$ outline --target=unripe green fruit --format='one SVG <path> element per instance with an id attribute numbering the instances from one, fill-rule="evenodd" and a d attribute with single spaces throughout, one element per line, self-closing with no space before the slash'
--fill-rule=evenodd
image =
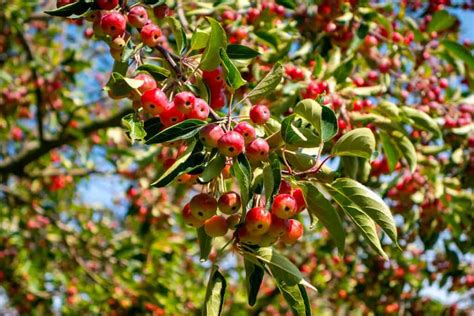
<path id="1" fill-rule="evenodd" d="M 278 236 L 275 236 L 267 233 L 263 235 L 262 234 L 260 242 L 257 244 L 261 247 L 268 247 L 273 245 L 277 243 L 279 238 Z"/>
<path id="2" fill-rule="evenodd" d="M 241 226 L 237 231 L 237 237 L 240 243 L 242 243 L 250 245 L 257 245 L 260 243 L 261 239 L 261 235 L 253 235 L 249 233 L 245 226 Z"/>

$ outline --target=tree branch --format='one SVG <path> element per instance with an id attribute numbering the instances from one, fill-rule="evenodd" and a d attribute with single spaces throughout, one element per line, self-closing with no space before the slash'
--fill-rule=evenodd
<path id="1" fill-rule="evenodd" d="M 122 117 L 125 115 L 133 112 L 133 108 L 127 107 L 116 113 L 112 116 L 106 119 L 98 120 L 82 127 L 72 133 L 71 132 L 67 132 L 57 137 L 57 138 L 40 142 L 35 141 L 27 144 L 23 150 L 17 155 L 0 162 L 0 175 L 3 177 L 13 174 L 18 176 L 25 175 L 25 167 L 51 151 L 51 150 L 73 142 L 80 139 L 80 137 L 85 137 L 96 131 L 106 128 L 120 126 Z"/>
<path id="2" fill-rule="evenodd" d="M 180 58 L 178 56 L 174 57 L 172 53 L 162 46 L 158 45 L 154 47 L 162 54 L 165 59 L 170 65 L 175 73 L 178 80 L 187 81 L 182 73 L 180 68 L 176 62 L 175 59 L 176 57 Z"/>
<path id="3" fill-rule="evenodd" d="M 32 65 L 31 68 L 32 75 L 35 88 L 35 96 L 37 105 L 36 118 L 38 129 L 38 135 L 41 143 L 44 141 L 44 135 L 43 114 L 43 107 L 44 101 L 43 94 L 41 89 L 38 85 L 39 81 L 39 77 L 36 68 L 37 65 Z M 27 60 L 30 62 L 36 62 L 31 48 L 27 40 L 22 31 L 18 28 L 17 33 L 18 31 L 18 37 L 20 41 L 26 52 Z"/>

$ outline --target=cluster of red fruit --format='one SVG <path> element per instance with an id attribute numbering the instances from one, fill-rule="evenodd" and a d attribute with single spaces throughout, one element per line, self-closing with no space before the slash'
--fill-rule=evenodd
<path id="1" fill-rule="evenodd" d="M 168 99 L 165 93 L 159 88 L 153 88 L 143 93 L 141 97 L 141 104 L 145 112 L 160 118 L 161 123 L 166 127 L 168 127 L 178 123 L 186 119 L 195 119 L 204 120 L 208 118 L 209 114 L 209 107 L 206 101 L 200 98 L 195 97 L 193 93 L 184 91 L 176 94 L 172 102 L 168 102 Z"/>
<path id="2" fill-rule="evenodd" d="M 219 67 L 212 71 L 203 71 L 203 79 L 209 89 L 210 95 L 210 105 L 212 108 L 217 110 L 222 108 L 226 103 L 225 87 L 225 83 L 223 77 L 222 69 L 223 68 Z"/>
<path id="3" fill-rule="evenodd" d="M 194 196 L 189 203 L 185 205 L 182 211 L 182 215 L 186 224 L 196 228 L 203 227 L 206 234 L 212 237 L 221 237 L 227 234 L 229 229 L 236 230 L 235 236 L 239 242 L 251 245 L 258 245 L 264 247 L 269 246 L 280 240 L 284 243 L 289 244 L 295 243 L 303 234 L 303 225 L 297 220 L 292 218 L 305 209 L 306 205 L 301 189 L 292 190 L 291 186 L 286 181 L 282 181 L 279 194 L 275 196 L 270 212 L 263 207 L 259 206 L 251 208 L 245 215 L 243 223 L 240 222 L 241 216 L 239 212 L 241 208 L 241 197 L 234 191 L 224 192 L 217 201 L 211 194 L 205 193 L 201 193 Z M 221 214 L 217 214 L 218 209 Z"/>
<path id="4" fill-rule="evenodd" d="M 228 157 L 234 157 L 245 151 L 247 157 L 251 163 L 255 163 L 267 160 L 270 148 L 266 140 L 256 137 L 256 130 L 250 123 L 243 121 L 234 126 L 233 130 L 225 132 L 221 125 L 217 124 L 209 124 L 200 131 L 200 140 L 207 148 L 216 148 L 224 155 Z M 261 125 L 266 123 L 270 117 L 270 110 L 264 105 L 254 105 L 250 111 L 250 120 L 255 124 Z"/>
<path id="5" fill-rule="evenodd" d="M 94 10 L 86 16 L 86 20 L 93 22 L 93 32 L 97 37 L 110 36 L 109 46 L 112 57 L 116 60 L 121 60 L 122 56 L 123 50 L 130 35 L 126 33 L 127 22 L 132 27 L 137 29 L 140 33 L 141 41 L 146 45 L 150 47 L 154 47 L 158 44 L 163 41 L 161 29 L 157 25 L 153 24 L 149 18 L 146 8 L 140 5 L 134 5 L 124 14 L 118 11 L 114 11 L 119 5 L 119 0 L 96 0 L 95 4 L 99 10 Z M 162 5 L 154 8 L 155 15 L 162 17 L 167 14 L 162 12 L 163 7 Z M 57 0 L 57 7 L 59 7 L 76 2 L 69 0 Z M 164 6 L 166 10 L 168 6 Z"/>

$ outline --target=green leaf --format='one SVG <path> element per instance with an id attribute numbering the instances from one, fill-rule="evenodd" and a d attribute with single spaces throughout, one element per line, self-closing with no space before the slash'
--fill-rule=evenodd
<path id="1" fill-rule="evenodd" d="M 146 130 L 145 132 L 143 121 L 134 113 L 130 113 L 122 118 L 122 123 L 125 127 L 133 143 L 137 141 L 142 141 L 146 136 Z"/>
<path id="2" fill-rule="evenodd" d="M 236 177 L 239 184 L 240 192 L 242 200 L 242 206 L 244 213 L 247 203 L 249 202 L 251 185 L 252 181 L 252 173 L 250 164 L 245 155 L 242 153 L 233 159 L 233 163 L 231 169 L 232 174 Z"/>
<path id="3" fill-rule="evenodd" d="M 364 212 L 347 197 L 342 193 L 336 190 L 329 185 L 326 185 L 326 188 L 332 197 L 335 201 L 345 212 L 351 219 L 355 223 L 356 227 L 366 240 L 372 248 L 380 255 L 385 258 L 387 258 L 386 254 L 383 250 L 380 243 L 377 233 L 375 222 Z"/>
<path id="4" fill-rule="evenodd" d="M 376 108 L 375 111 L 386 117 L 394 119 L 399 119 L 401 111 L 397 105 L 391 102 L 384 100 L 382 100 Z"/>
<path id="5" fill-rule="evenodd" d="M 225 48 L 227 43 L 227 39 L 225 31 L 219 22 L 214 19 L 210 17 L 206 17 L 211 26 L 211 31 L 207 45 L 205 50 L 201 58 L 200 67 L 202 70 L 206 70 L 208 71 L 216 69 L 219 65 L 221 61 L 220 56 L 220 49 Z"/>
<path id="6" fill-rule="evenodd" d="M 301 285 L 295 285 L 291 286 L 277 281 L 277 286 L 279 290 L 282 294 L 292 311 L 295 316 L 311 316 L 311 306 L 305 287 Z"/>
<path id="7" fill-rule="evenodd" d="M 50 15 L 53 16 L 61 17 L 80 16 L 87 12 L 91 8 L 94 3 L 82 1 L 78 1 L 61 7 L 54 10 L 45 11 L 45 13 Z"/>
<path id="8" fill-rule="evenodd" d="M 316 160 L 313 156 L 296 151 L 295 152 L 287 151 L 285 154 L 286 159 L 295 171 L 305 171 L 315 166 Z"/>
<path id="9" fill-rule="evenodd" d="M 258 38 L 271 45 L 276 50 L 278 50 L 278 44 L 279 40 L 276 34 L 271 33 L 266 31 L 255 31 L 254 33 Z"/>
<path id="10" fill-rule="evenodd" d="M 127 96 L 130 91 L 134 89 L 137 89 L 143 85 L 143 81 L 124 77 L 119 72 L 113 72 L 104 90 L 109 91 L 109 90 L 116 96 Z"/>
<path id="11" fill-rule="evenodd" d="M 170 27 L 171 31 L 172 31 L 176 41 L 177 52 L 179 52 L 179 54 L 183 54 L 186 50 L 187 44 L 187 39 L 186 34 L 181 24 L 178 19 L 177 19 L 173 17 L 169 16 L 164 19 L 164 20 Z"/>
<path id="12" fill-rule="evenodd" d="M 315 58 L 315 65 L 313 71 L 313 75 L 315 78 L 319 78 L 323 71 L 324 60 L 322 56 L 319 54 L 317 54 Z"/>
<path id="13" fill-rule="evenodd" d="M 302 125 L 301 120 L 295 120 L 297 116 L 293 114 L 289 116 L 282 121 L 281 128 L 281 134 L 282 138 L 286 144 L 290 145 L 294 145 L 299 147 L 310 148 L 319 146 L 321 142 L 319 136 L 310 129 L 306 127 L 296 126 L 295 123 Z"/>
<path id="14" fill-rule="evenodd" d="M 283 77 L 283 68 L 280 63 L 276 63 L 273 67 L 271 71 L 258 83 L 252 91 L 250 91 L 246 98 L 251 98 L 256 99 L 264 96 L 270 93 L 273 93 L 275 89 L 281 81 Z"/>
<path id="15" fill-rule="evenodd" d="M 261 267 L 255 264 L 249 260 L 244 258 L 244 265 L 246 273 L 246 285 L 248 297 L 248 303 L 250 306 L 254 306 L 256 302 L 257 297 L 264 275 L 264 269 Z"/>
<path id="16" fill-rule="evenodd" d="M 222 274 L 218 270 L 217 268 L 213 268 L 213 271 L 211 271 L 211 274 L 207 288 L 204 308 L 202 314 L 204 316 L 217 316 L 221 315 L 223 306 L 226 287 L 226 281 Z"/>
<path id="17" fill-rule="evenodd" d="M 371 217 L 387 234 L 392 241 L 397 245 L 397 232 L 394 220 L 390 210 L 380 196 L 355 180 L 344 178 L 339 178 L 332 183 L 331 186 L 343 194 L 352 201 L 353 205 L 357 205 L 360 209 Z"/>
<path id="18" fill-rule="evenodd" d="M 198 50 L 202 49 L 206 47 L 209 39 L 209 32 L 207 32 L 199 29 L 194 32 L 193 33 L 191 40 L 191 50 Z"/>
<path id="19" fill-rule="evenodd" d="M 278 192 L 281 179 L 281 166 L 277 154 L 271 152 L 270 157 L 270 163 L 266 164 L 263 169 L 263 183 L 265 191 L 266 203 L 267 208 L 269 208 L 274 195 Z"/>
<path id="20" fill-rule="evenodd" d="M 226 157 L 219 153 L 211 160 L 210 160 L 204 170 L 199 177 L 199 181 L 202 183 L 207 183 L 219 175 L 225 166 L 226 161 Z"/>
<path id="21" fill-rule="evenodd" d="M 115 72 L 121 74 L 122 76 L 126 75 L 127 71 L 129 66 L 127 62 L 115 61 L 114 62 L 114 63 L 112 71 L 113 73 Z"/>
<path id="22" fill-rule="evenodd" d="M 160 81 L 164 80 L 170 76 L 170 71 L 167 69 L 157 65 L 153 64 L 143 64 L 137 68 L 137 71 L 145 71 L 149 73 L 155 80 Z"/>
<path id="23" fill-rule="evenodd" d="M 323 105 L 322 107 L 321 120 L 320 127 L 321 125 L 320 135 L 322 142 L 326 142 L 333 138 L 338 132 L 338 125 L 336 116 L 333 110 L 328 107 Z"/>
<path id="24" fill-rule="evenodd" d="M 345 156 L 351 156 L 362 157 L 368 159 L 370 159 L 375 149 L 375 139 L 373 134 L 371 130 L 367 128 L 358 128 L 352 130 L 345 134 L 337 141 L 332 150 L 332 155 Z"/>
<path id="25" fill-rule="evenodd" d="M 326 228 L 335 242 L 340 254 L 344 254 L 345 234 L 340 216 L 336 210 L 328 200 L 323 195 L 313 183 L 306 182 L 303 187 L 305 195 L 305 200 L 307 204 L 308 213 L 317 217 Z"/>
<path id="26" fill-rule="evenodd" d="M 226 52 L 229 58 L 234 59 L 251 59 L 261 55 L 259 52 L 249 47 L 242 45 L 235 44 L 231 44 L 226 47 Z"/>
<path id="27" fill-rule="evenodd" d="M 379 132 L 379 136 L 381 141 L 384 152 L 384 154 L 387 160 L 390 171 L 392 172 L 394 171 L 397 164 L 401 157 L 401 154 L 396 143 L 394 141 L 387 133 L 381 130 Z"/>
<path id="28" fill-rule="evenodd" d="M 432 18 L 427 27 L 427 31 L 430 32 L 437 32 L 449 29 L 452 25 L 453 26 L 456 21 L 456 17 L 452 15 L 445 10 L 440 10 L 435 12 L 432 16 Z"/>
<path id="29" fill-rule="evenodd" d="M 212 248 L 212 237 L 206 234 L 203 226 L 201 226 L 201 227 L 197 229 L 197 234 L 199 243 L 200 253 L 200 260 L 205 262 L 208 258 Z"/>
<path id="30" fill-rule="evenodd" d="M 334 137 L 338 133 L 338 128 L 337 119 L 335 114 L 330 108 L 326 106 L 322 106 L 316 101 L 312 99 L 304 99 L 297 103 L 294 109 L 294 113 L 302 117 L 306 120 L 311 123 L 323 142 L 327 141 Z"/>
<path id="31" fill-rule="evenodd" d="M 351 88 L 347 89 L 343 89 L 344 92 L 350 92 L 357 96 L 367 96 L 376 95 L 382 93 L 386 91 L 386 88 L 382 85 L 373 85 L 375 86 L 359 87 Z"/>
<path id="32" fill-rule="evenodd" d="M 354 65 L 353 66 L 352 60 L 349 61 L 344 63 L 338 66 L 335 70 L 333 74 L 334 78 L 335 78 L 337 83 L 341 83 L 344 82 L 351 73 L 353 69 Z"/>
<path id="33" fill-rule="evenodd" d="M 225 50 L 224 48 L 220 48 L 220 59 L 221 57 L 223 67 L 225 71 L 227 84 L 231 89 L 235 91 L 246 83 L 246 80 L 243 79 L 240 73 L 240 72 L 227 55 Z"/>
<path id="34" fill-rule="evenodd" d="M 295 0 L 276 0 L 276 3 L 285 7 L 286 8 L 291 9 L 295 9 L 297 4 Z"/>
<path id="35" fill-rule="evenodd" d="M 417 155 L 416 150 L 414 146 L 409 139 L 409 138 L 402 133 L 398 131 L 394 131 L 390 134 L 393 140 L 393 142 L 398 145 L 397 146 L 400 152 L 407 162 L 409 167 L 410 167 L 411 172 L 414 172 L 416 168 L 417 164 Z"/>
<path id="36" fill-rule="evenodd" d="M 197 142 L 194 139 L 188 146 L 185 152 L 178 158 L 174 164 L 170 167 L 154 182 L 150 185 L 157 187 L 163 187 L 167 185 L 178 177 L 183 174 L 188 173 L 194 170 L 202 165 L 204 159 L 204 155 L 199 151 L 203 148 L 196 146 Z"/>
<path id="37" fill-rule="evenodd" d="M 460 59 L 465 63 L 467 64 L 469 68 L 474 69 L 474 57 L 470 51 L 467 48 L 460 44 L 456 42 L 448 40 L 444 40 L 440 42 L 447 50 L 448 52 L 456 58 Z"/>
<path id="38" fill-rule="evenodd" d="M 429 115 L 424 112 L 417 109 L 411 108 L 412 107 L 403 106 L 401 109 L 404 117 L 407 122 L 417 128 L 425 130 L 433 134 L 437 138 L 441 137 L 442 133 L 438 125 L 434 119 L 432 119 Z"/>
<path id="39" fill-rule="evenodd" d="M 316 131 L 321 132 L 321 126 L 322 108 L 320 104 L 316 101 L 312 99 L 305 99 L 298 102 L 294 108 L 294 114 L 297 114 L 302 117 L 313 125 Z"/>
<path id="40" fill-rule="evenodd" d="M 167 142 L 179 140 L 188 139 L 192 137 L 198 133 L 207 123 L 204 121 L 193 119 L 189 119 L 172 126 L 165 129 L 155 134 L 151 134 L 147 135 L 146 140 L 146 144 L 151 144 Z"/>
<path id="41" fill-rule="evenodd" d="M 300 284 L 303 280 L 301 273 L 297 267 L 288 259 L 270 247 L 262 247 L 257 250 L 257 258 L 264 262 L 269 268 L 274 278 L 280 282 L 290 285 L 295 285 Z"/>

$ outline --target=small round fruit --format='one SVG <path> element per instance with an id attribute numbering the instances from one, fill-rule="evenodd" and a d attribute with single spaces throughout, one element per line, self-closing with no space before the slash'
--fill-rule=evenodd
<path id="1" fill-rule="evenodd" d="M 291 184 L 290 182 L 285 180 L 281 180 L 278 194 L 290 194 L 292 193 L 292 189 Z"/>
<path id="2" fill-rule="evenodd" d="M 245 226 L 243 226 L 238 228 L 237 233 L 237 239 L 238 239 L 240 243 L 242 243 L 250 245 L 258 245 L 261 240 L 261 235 L 254 235 L 249 233 Z"/>
<path id="3" fill-rule="evenodd" d="M 138 5 L 131 8 L 128 14 L 128 21 L 131 26 L 137 28 L 141 28 L 145 26 L 148 21 L 148 14 L 146 10 L 143 6 Z"/>
<path id="4" fill-rule="evenodd" d="M 205 120 L 208 118 L 210 110 L 209 111 L 209 106 L 206 101 L 200 98 L 196 98 L 195 101 L 194 105 L 191 111 L 188 115 L 189 120 L 190 119 L 194 119 Z"/>
<path id="5" fill-rule="evenodd" d="M 95 1 L 98 7 L 103 10 L 111 10 L 115 8 L 119 4 L 119 0 L 97 0 Z"/>
<path id="6" fill-rule="evenodd" d="M 218 141 L 218 148 L 220 152 L 226 156 L 230 157 L 234 157 L 238 155 L 243 152 L 244 148 L 244 139 L 242 135 L 234 131 L 229 131 L 222 136 Z"/>
<path id="7" fill-rule="evenodd" d="M 212 93 L 211 92 L 210 106 L 212 109 L 217 110 L 221 109 L 226 103 L 226 96 L 223 90 L 219 90 L 218 92 Z"/>
<path id="8" fill-rule="evenodd" d="M 194 217 L 200 220 L 205 220 L 211 217 L 216 214 L 217 206 L 217 202 L 215 198 L 210 195 L 205 193 L 200 194 L 196 195 L 191 199 L 190 204 L 191 212 Z"/>
<path id="9" fill-rule="evenodd" d="M 229 215 L 234 214 L 240 210 L 241 204 L 241 200 L 240 195 L 233 191 L 229 191 L 221 195 L 218 201 L 218 207 L 221 212 Z"/>
<path id="10" fill-rule="evenodd" d="M 287 230 L 283 236 L 281 236 L 281 241 L 286 244 L 294 244 L 297 240 L 301 238 L 303 234 L 303 227 L 302 223 L 297 220 L 293 219 L 289 219 L 288 222 Z"/>
<path id="11" fill-rule="evenodd" d="M 184 207 L 182 211 L 183 221 L 184 219 L 185 224 L 192 227 L 197 228 L 201 227 L 204 223 L 204 221 L 200 220 L 199 220 L 192 215 L 190 207 L 190 203 L 187 203 Z"/>
<path id="12" fill-rule="evenodd" d="M 169 7 L 165 4 L 161 4 L 163 5 L 160 5 L 153 7 L 153 12 L 156 18 L 161 19 L 167 16 L 169 12 Z"/>
<path id="13" fill-rule="evenodd" d="M 285 234 L 286 231 L 288 226 L 288 220 L 284 219 L 282 219 L 272 214 L 272 218 L 270 227 L 267 233 L 268 234 L 274 236 L 280 237 Z"/>
<path id="14" fill-rule="evenodd" d="M 120 49 L 120 50 L 124 48 L 126 44 L 125 39 L 122 37 L 116 37 L 111 41 L 110 46 L 113 49 Z"/>
<path id="15" fill-rule="evenodd" d="M 184 114 L 189 114 L 192 110 L 194 106 L 196 97 L 190 92 L 179 92 L 174 98 L 174 103 L 175 105 L 178 109 L 180 111 Z"/>
<path id="16" fill-rule="evenodd" d="M 282 219 L 287 219 L 295 215 L 296 214 L 297 206 L 296 200 L 294 199 L 292 195 L 288 194 L 278 194 L 275 198 L 272 205 L 272 209 L 271 210 L 272 214 Z"/>
<path id="17" fill-rule="evenodd" d="M 232 230 L 236 228 L 240 221 L 240 214 L 234 214 L 232 215 L 231 215 L 226 219 L 229 229 L 233 229 Z"/>
<path id="18" fill-rule="evenodd" d="M 116 49 L 110 48 L 110 54 L 115 61 L 121 61 L 123 54 L 123 49 Z"/>
<path id="19" fill-rule="evenodd" d="M 63 7 L 63 6 L 71 4 L 77 1 L 73 0 L 57 0 L 56 4 L 57 8 Z"/>
<path id="20" fill-rule="evenodd" d="M 209 71 L 203 71 L 203 75 L 202 76 L 204 80 L 205 81 L 210 85 L 211 90 L 216 89 L 223 86 L 224 83 L 222 75 L 222 69 L 219 65 L 219 67 L 213 70 Z"/>
<path id="21" fill-rule="evenodd" d="M 267 106 L 263 105 L 256 105 L 251 108 L 251 109 L 249 113 L 250 119 L 251 119 L 253 123 L 260 125 L 264 124 L 269 120 L 270 116 L 270 111 Z"/>
<path id="22" fill-rule="evenodd" d="M 256 132 L 254 127 L 249 123 L 244 121 L 239 123 L 235 126 L 233 130 L 236 132 L 240 133 L 244 138 L 245 142 L 246 145 L 253 141 L 256 137 Z"/>
<path id="23" fill-rule="evenodd" d="M 251 162 L 255 162 L 264 161 L 268 160 L 269 152 L 270 149 L 268 144 L 266 140 L 259 138 L 257 138 L 249 144 L 246 148 L 246 154 L 248 158 Z"/>
<path id="24" fill-rule="evenodd" d="M 271 224 L 271 214 L 262 207 L 254 207 L 248 211 L 245 217 L 245 226 L 249 233 L 253 235 L 262 235 L 266 233 L 269 229 Z"/>
<path id="25" fill-rule="evenodd" d="M 296 188 L 293 192 L 292 195 L 294 198 L 296 202 L 297 208 L 297 213 L 299 213 L 303 211 L 306 207 L 306 203 L 303 192 L 300 188 Z"/>
<path id="26" fill-rule="evenodd" d="M 147 91 L 141 96 L 141 100 L 144 111 L 152 115 L 159 115 L 171 108 L 166 95 L 160 88 L 156 88 Z"/>
<path id="27" fill-rule="evenodd" d="M 204 229 L 207 235 L 211 237 L 219 237 L 223 236 L 227 233 L 228 229 L 228 225 L 226 220 L 223 216 L 215 215 L 205 221 L 204 224 Z"/>
<path id="28" fill-rule="evenodd" d="M 181 122 L 185 119 L 185 117 L 183 113 L 177 109 L 177 108 L 172 102 L 169 109 L 160 114 L 160 120 L 162 124 L 166 127 L 169 127 Z"/>
<path id="29" fill-rule="evenodd" d="M 140 32 L 141 38 L 144 44 L 150 47 L 154 47 L 160 42 L 160 38 L 162 34 L 161 29 L 157 26 L 151 23 L 146 25 L 142 28 Z"/>
<path id="30" fill-rule="evenodd" d="M 125 31 L 126 27 L 126 18 L 121 14 L 117 12 L 113 12 L 105 15 L 101 18 L 101 27 L 104 33 L 114 38 L 123 35 Z"/>
<path id="31" fill-rule="evenodd" d="M 157 88 L 157 84 L 153 77 L 145 73 L 140 73 L 133 78 L 134 79 L 142 81 L 143 81 L 143 83 L 137 90 L 142 94 L 147 91 Z M 129 97 L 133 100 L 139 100 L 141 99 L 141 95 L 134 90 L 131 90 Z"/>
<path id="32" fill-rule="evenodd" d="M 200 131 L 199 138 L 203 144 L 203 145 L 207 147 L 214 148 L 218 147 L 218 141 L 224 134 L 225 133 L 223 129 L 217 124 L 208 124 Z"/>

